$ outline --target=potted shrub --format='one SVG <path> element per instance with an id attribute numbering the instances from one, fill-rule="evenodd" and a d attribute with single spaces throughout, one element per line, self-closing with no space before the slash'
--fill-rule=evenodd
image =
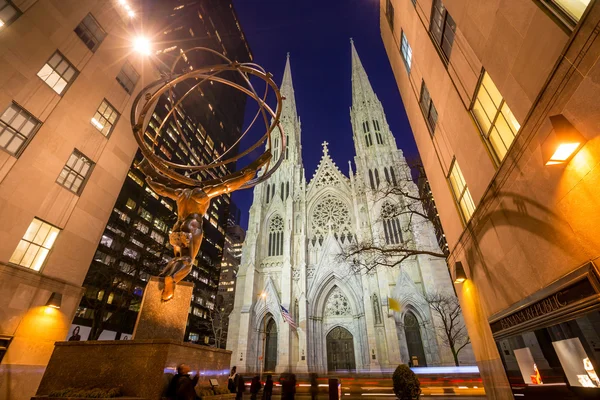
<path id="1" fill-rule="evenodd" d="M 411 369 L 407 365 L 401 364 L 395 370 L 392 378 L 393 382 L 393 389 L 395 394 L 399 400 L 411 400 L 418 399 L 421 393 L 420 383 L 417 377 Z"/>

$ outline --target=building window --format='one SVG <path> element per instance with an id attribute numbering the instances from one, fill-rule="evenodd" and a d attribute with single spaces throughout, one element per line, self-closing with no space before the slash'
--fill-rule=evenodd
<path id="1" fill-rule="evenodd" d="M 449 179 L 454 196 L 465 222 L 469 221 L 475 210 L 475 206 L 469 190 L 461 170 L 455 158 L 450 169 Z"/>
<path id="2" fill-rule="evenodd" d="M 48 255 L 60 231 L 60 229 L 39 219 L 34 218 L 10 259 L 9 262 L 24 267 L 39 271 Z"/>
<path id="3" fill-rule="evenodd" d="M 407 40 L 406 36 L 403 31 L 401 34 L 401 55 L 408 73 L 410 74 L 411 67 L 412 61 L 412 50 Z"/>
<path id="4" fill-rule="evenodd" d="M 456 29 L 456 24 L 444 6 L 441 0 L 434 0 L 433 2 L 430 25 L 429 31 L 437 47 L 441 52 L 443 56 L 442 58 L 445 64 L 450 58 L 452 48 Z"/>
<path id="5" fill-rule="evenodd" d="M 541 2 L 572 29 L 581 18 L 591 1 L 589 0 L 541 0 Z"/>
<path id="6" fill-rule="evenodd" d="M 74 31 L 88 48 L 90 50 L 94 53 L 106 36 L 106 32 L 102 28 L 94 17 L 89 12 L 86 16 L 75 29 Z"/>
<path id="7" fill-rule="evenodd" d="M 41 125 L 41 123 L 28 112 L 13 102 L 9 105 L 0 118 L 0 147 L 15 157 L 19 156 L 24 149 L 29 140 L 31 140 Z"/>
<path id="8" fill-rule="evenodd" d="M 367 147 L 369 147 L 373 145 L 372 138 L 370 132 L 370 126 L 369 121 L 364 121 L 363 124 L 363 130 L 365 137 L 365 143 Z"/>
<path id="9" fill-rule="evenodd" d="M 394 245 L 401 244 L 403 240 L 400 221 L 399 218 L 399 211 L 397 207 L 387 202 L 382 208 L 382 215 L 384 231 L 385 240 L 386 244 L 390 245 Z"/>
<path id="10" fill-rule="evenodd" d="M 435 131 L 438 116 L 437 111 L 434 105 L 424 81 L 422 83 L 420 98 L 420 105 L 422 112 L 424 116 L 431 135 L 433 135 Z"/>
<path id="11" fill-rule="evenodd" d="M 4 28 L 5 26 L 9 25 L 17 19 L 22 13 L 14 6 L 10 0 L 0 0 L 0 30 Z"/>
<path id="12" fill-rule="evenodd" d="M 127 92 L 127 93 L 132 94 L 133 90 L 139 79 L 139 75 L 137 72 L 129 62 L 126 62 L 117 76 L 116 79 L 120 84 Z"/>
<path id="13" fill-rule="evenodd" d="M 77 150 L 75 149 L 69 158 L 66 164 L 63 168 L 57 180 L 58 183 L 66 188 L 76 194 L 80 194 L 83 189 L 85 183 L 89 177 L 94 164 L 90 159 Z"/>
<path id="14" fill-rule="evenodd" d="M 268 256 L 281 256 L 283 253 L 283 219 L 280 215 L 275 215 L 269 222 L 269 235 L 268 252 Z"/>
<path id="15" fill-rule="evenodd" d="M 373 125 L 375 132 L 376 140 L 378 145 L 382 145 L 383 143 L 383 136 L 382 136 L 379 122 L 377 120 L 373 120 Z"/>
<path id="16" fill-rule="evenodd" d="M 493 151 L 496 157 L 498 162 L 502 161 L 521 126 L 513 114 L 487 72 L 484 72 L 471 111 L 483 136 Z"/>
<path id="17" fill-rule="evenodd" d="M 120 115 L 117 111 L 109 102 L 104 99 L 96 111 L 96 113 L 92 119 L 92 125 L 101 132 L 104 136 L 108 137 L 117 123 Z"/>
<path id="18" fill-rule="evenodd" d="M 62 95 L 74 80 L 77 76 L 78 72 L 72 64 L 57 50 L 37 74 L 40 78 L 58 94 Z"/>
<path id="19" fill-rule="evenodd" d="M 391 0 L 386 0 L 386 16 L 391 29 L 393 32 L 394 25 L 393 27 L 394 19 L 394 8 L 392 4 Z"/>

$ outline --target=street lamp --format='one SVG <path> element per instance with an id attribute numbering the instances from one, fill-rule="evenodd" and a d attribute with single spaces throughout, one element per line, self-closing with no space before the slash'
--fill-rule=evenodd
<path id="1" fill-rule="evenodd" d="M 142 36 L 139 36 L 134 39 L 133 43 L 133 47 L 135 51 L 143 55 L 150 55 L 151 53 L 151 46 L 150 42 L 147 38 Z"/>

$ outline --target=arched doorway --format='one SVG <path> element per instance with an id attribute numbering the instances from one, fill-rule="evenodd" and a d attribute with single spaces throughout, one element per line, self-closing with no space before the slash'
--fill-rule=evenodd
<path id="1" fill-rule="evenodd" d="M 330 331 L 326 338 L 328 371 L 338 371 L 340 370 L 351 371 L 356 369 L 355 362 L 353 336 L 348 330 L 338 326 Z"/>
<path id="2" fill-rule="evenodd" d="M 414 314 L 410 311 L 406 313 L 404 320 L 404 330 L 410 359 L 414 366 L 426 366 L 426 360 L 418 320 Z"/>
<path id="3" fill-rule="evenodd" d="M 278 342 L 277 328 L 276 324 L 273 318 L 269 318 L 269 319 L 266 325 L 266 329 L 265 333 L 266 337 L 265 348 L 264 371 L 274 372 L 277 362 L 277 340 Z"/>

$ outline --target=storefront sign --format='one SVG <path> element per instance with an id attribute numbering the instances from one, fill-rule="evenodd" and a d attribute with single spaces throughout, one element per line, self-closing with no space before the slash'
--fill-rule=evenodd
<path id="1" fill-rule="evenodd" d="M 503 330 L 511 328 L 518 325 L 542 316 L 553 313 L 575 302 L 596 294 L 595 290 L 588 279 L 583 279 L 524 308 L 497 321 L 493 322 L 490 326 L 494 334 Z"/>

